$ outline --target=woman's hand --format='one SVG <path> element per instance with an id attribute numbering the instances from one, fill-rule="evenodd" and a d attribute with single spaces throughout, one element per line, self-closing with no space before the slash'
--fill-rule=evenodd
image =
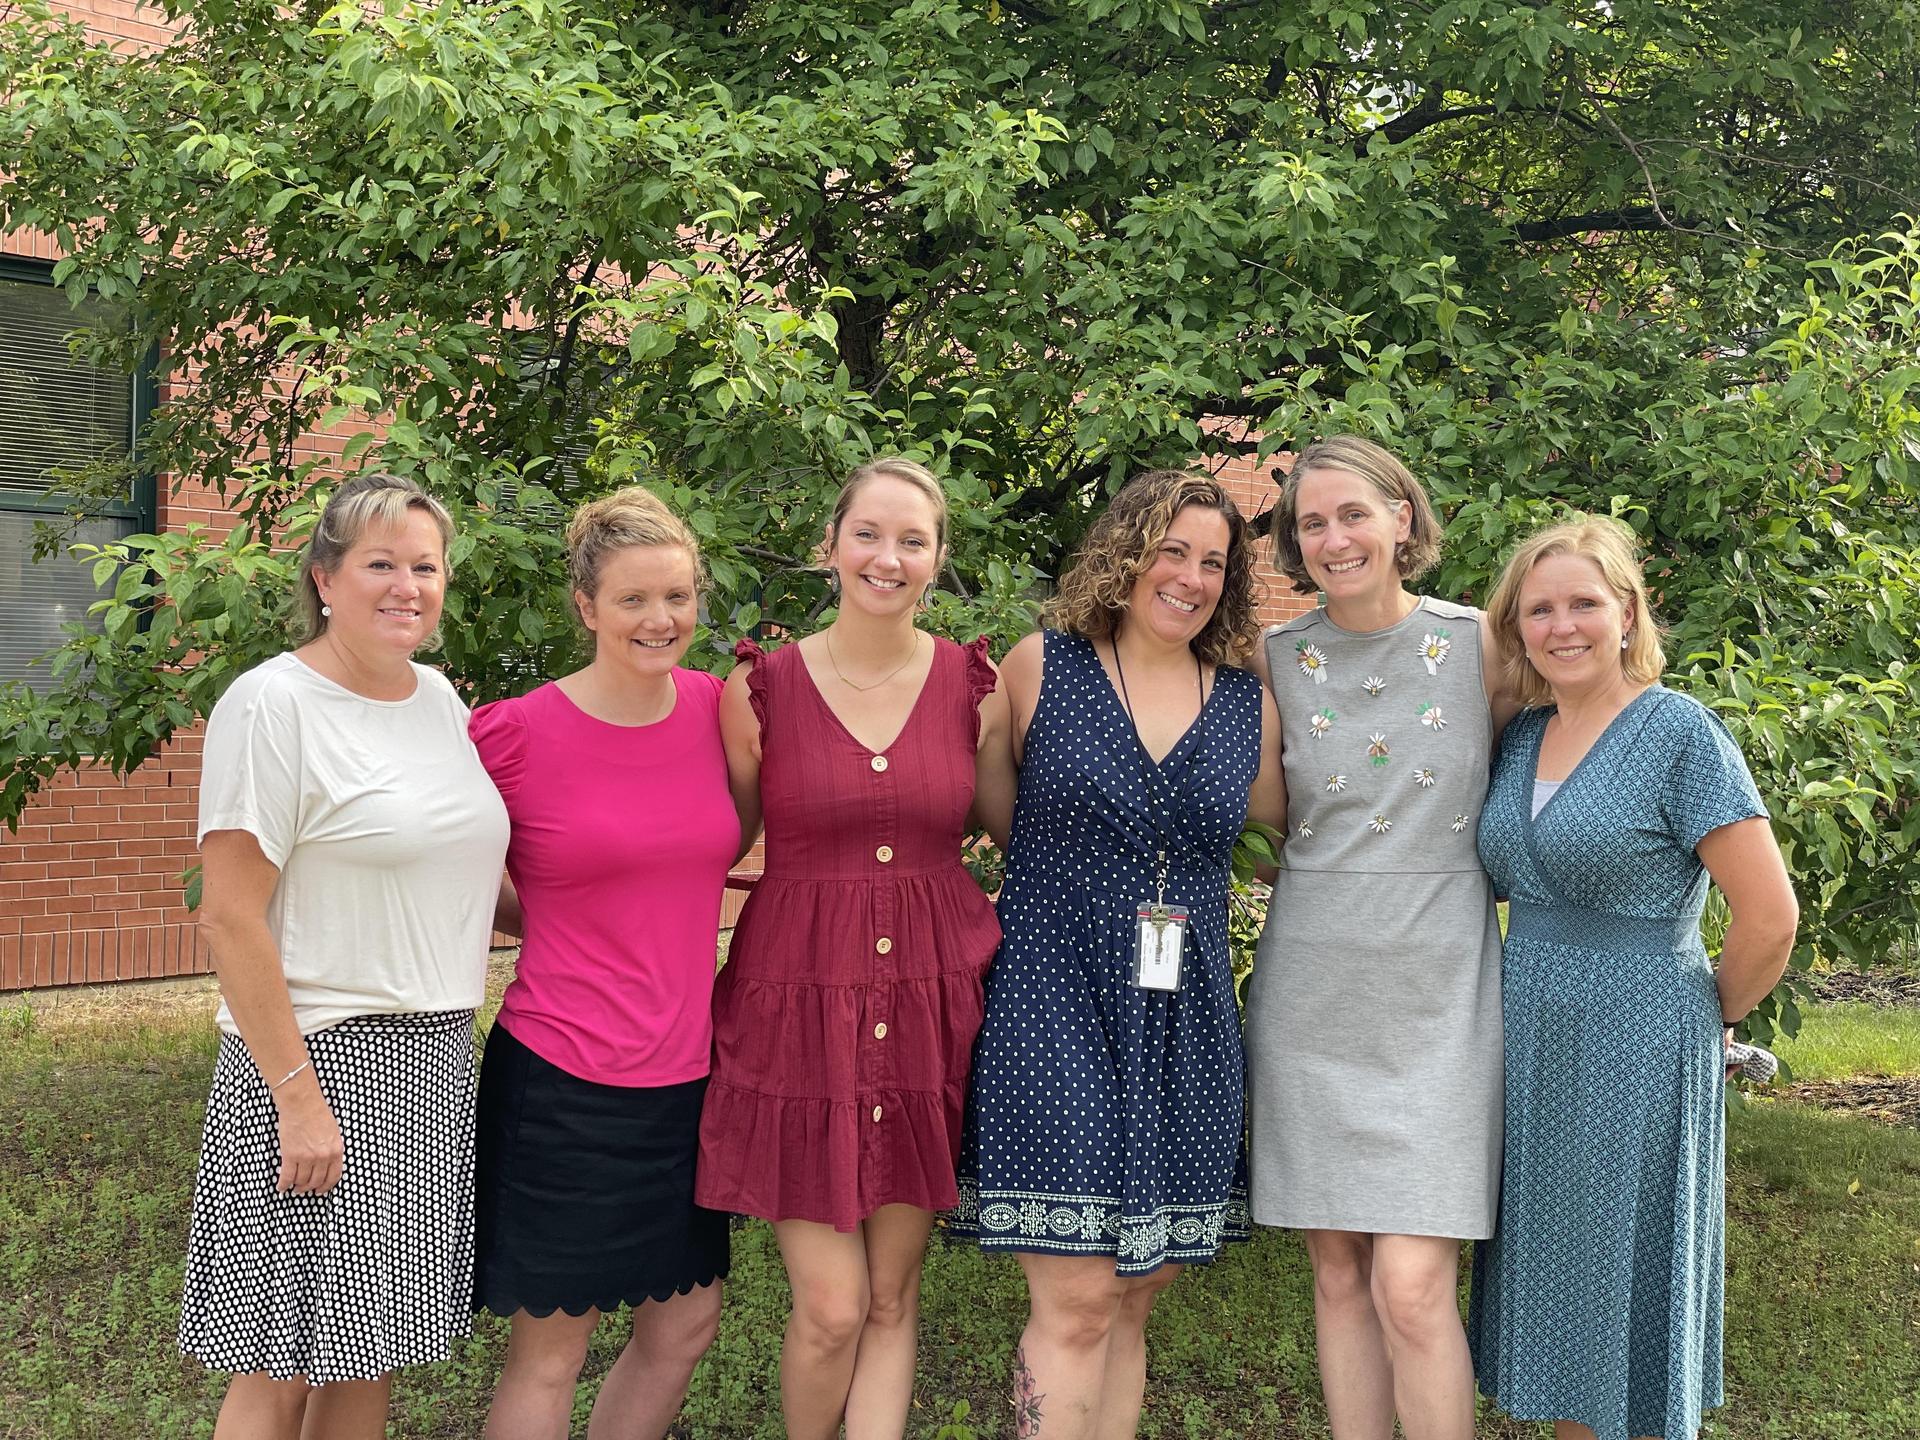
<path id="1" fill-rule="evenodd" d="M 280 1164 L 275 1187 L 281 1193 L 325 1195 L 331 1192 L 340 1181 L 344 1158 L 344 1144 L 340 1128 L 310 1067 L 289 1081 L 274 1096 L 278 1117 L 278 1137 Z"/>

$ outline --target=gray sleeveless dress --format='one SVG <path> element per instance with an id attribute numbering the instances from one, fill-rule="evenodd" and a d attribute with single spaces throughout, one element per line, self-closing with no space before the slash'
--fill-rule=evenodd
<path id="1" fill-rule="evenodd" d="M 1502 1111 L 1501 944 L 1490 885 L 1475 850 L 1493 736 L 1482 672 L 1483 617 L 1473 608 L 1424 598 L 1405 620 L 1375 633 L 1342 631 L 1320 609 L 1268 633 L 1265 643 L 1283 734 L 1289 829 L 1246 1001 L 1252 1215 L 1257 1224 L 1477 1239 L 1491 1235 L 1498 1194 Z"/>

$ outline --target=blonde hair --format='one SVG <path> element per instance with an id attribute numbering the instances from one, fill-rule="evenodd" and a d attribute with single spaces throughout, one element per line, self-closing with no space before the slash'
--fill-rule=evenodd
<path id="1" fill-rule="evenodd" d="M 566 528 L 570 588 L 592 600 L 596 595 L 601 570 L 609 554 L 628 548 L 670 546 L 687 550 L 694 569 L 696 590 L 705 591 L 707 574 L 699 544 L 689 527 L 658 497 L 641 486 L 630 486 L 578 507 Z"/>
<path id="2" fill-rule="evenodd" d="M 1211 476 L 1193 471 L 1155 470 L 1136 476 L 1112 499 L 1085 535 L 1044 614 L 1045 624 L 1088 639 L 1110 638 L 1125 613 L 1136 581 L 1150 568 L 1176 516 L 1191 505 L 1215 511 L 1227 521 L 1229 540 L 1222 593 L 1212 617 L 1189 646 L 1202 661 L 1212 664 L 1239 664 L 1251 655 L 1258 637 L 1257 590 L 1249 526 L 1231 497 Z"/>
<path id="3" fill-rule="evenodd" d="M 1408 503 L 1411 519 L 1408 539 L 1396 547 L 1395 562 L 1402 579 L 1411 583 L 1435 566 L 1440 554 L 1442 529 L 1423 487 L 1402 462 L 1384 448 L 1358 435 L 1342 434 L 1317 439 L 1300 452 L 1284 481 L 1270 517 L 1269 532 L 1273 538 L 1275 565 L 1299 594 L 1315 594 L 1320 588 L 1308 574 L 1297 536 L 1298 494 L 1305 476 L 1316 469 L 1343 469 L 1361 476 L 1390 504 Z"/>
<path id="4" fill-rule="evenodd" d="M 937 551 L 944 552 L 948 543 L 949 507 L 945 490 L 931 471 L 921 464 L 903 457 L 892 456 L 877 458 L 857 466 L 848 474 L 835 499 L 830 515 L 826 552 L 837 542 L 839 530 L 859 490 L 872 480 L 883 477 L 897 479 L 919 490 L 928 501 L 934 512 Z"/>
<path id="5" fill-rule="evenodd" d="M 309 643 L 327 631 L 329 620 L 313 576 L 315 568 L 332 577 L 344 559 L 370 528 L 400 529 L 409 510 L 421 510 L 433 519 L 441 537 L 443 567 L 450 574 L 447 554 L 455 532 L 448 510 L 412 479 L 376 472 L 357 475 L 332 490 L 298 559 L 295 604 L 299 644 Z"/>
<path id="6" fill-rule="evenodd" d="M 1530 571 L 1544 558 L 1573 555 L 1591 561 L 1622 605 L 1632 607 L 1633 620 L 1621 658 L 1623 674 L 1636 685 L 1658 681 L 1666 666 L 1660 628 L 1652 612 L 1636 535 L 1626 524 L 1612 518 L 1583 516 L 1539 530 L 1522 542 L 1509 558 L 1487 604 L 1489 621 L 1501 650 L 1503 690 L 1524 705 L 1537 706 L 1551 702 L 1551 688 L 1528 659 L 1520 630 L 1520 593 Z"/>

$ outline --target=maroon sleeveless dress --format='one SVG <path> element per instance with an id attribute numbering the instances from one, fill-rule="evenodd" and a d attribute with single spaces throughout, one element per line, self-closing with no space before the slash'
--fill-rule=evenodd
<path id="1" fill-rule="evenodd" d="M 965 648 L 938 637 L 928 679 L 898 738 L 880 753 L 860 745 L 827 707 L 794 643 L 769 653 L 743 640 L 735 656 L 753 662 L 747 689 L 761 728 L 760 792 L 765 826 L 766 870 L 743 908 L 714 995 L 714 1060 L 701 1123 L 696 1195 L 702 1206 L 775 1220 L 802 1219 L 850 1230 L 884 1204 L 902 1203 L 939 1211 L 958 1203 L 955 1177 L 972 1049 L 983 1015 L 983 978 L 1001 937 L 994 909 L 960 859 L 972 794 L 981 698 L 995 686 L 983 639 Z"/>

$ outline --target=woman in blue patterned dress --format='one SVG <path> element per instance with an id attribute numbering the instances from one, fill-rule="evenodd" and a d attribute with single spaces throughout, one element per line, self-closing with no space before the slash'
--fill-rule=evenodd
<path id="1" fill-rule="evenodd" d="M 1053 627 L 1019 642 L 1002 665 L 1020 768 L 1000 917 L 1004 938 L 987 983 L 955 1229 L 977 1235 L 984 1249 L 1016 1252 L 1029 1283 L 1030 1315 L 1015 1355 L 1016 1434 L 1058 1440 L 1111 1440 L 1136 1433 L 1145 1379 L 1145 1321 L 1154 1301 L 1185 1264 L 1210 1261 L 1225 1237 L 1245 1238 L 1244 1199 L 1234 1191 L 1242 1133 L 1243 1057 L 1226 928 L 1230 856 L 1246 815 L 1278 823 L 1278 718 L 1254 675 L 1231 664 L 1248 657 L 1256 636 L 1250 533 L 1229 496 L 1206 475 L 1161 470 L 1135 478 L 1093 525 L 1048 614 Z M 1158 931 L 1143 906 L 1160 898 L 1187 913 L 1187 933 L 1172 929 L 1171 967 L 1137 970 L 1135 944 Z"/>
<path id="2" fill-rule="evenodd" d="M 1503 972 L 1506 1102 L 1504 1165 L 1497 1232 L 1476 1250 L 1469 1332 L 1480 1388 L 1516 1418 L 1556 1421 L 1556 1440 L 1693 1440 L 1704 1408 L 1720 1404 L 1724 1207 L 1723 1046 L 1734 1024 L 1777 983 L 1794 939 L 1798 908 L 1763 805 L 1732 736 L 1710 709 L 1657 683 L 1664 661 L 1631 531 L 1614 520 L 1586 519 L 1536 533 L 1511 559 L 1488 606 L 1510 668 L 1510 689 L 1532 706 L 1506 729 L 1481 821 L 1480 854 L 1510 906 Z M 1717 970 L 1703 949 L 1698 923 L 1710 878 L 1723 889 L 1732 917 Z"/>

